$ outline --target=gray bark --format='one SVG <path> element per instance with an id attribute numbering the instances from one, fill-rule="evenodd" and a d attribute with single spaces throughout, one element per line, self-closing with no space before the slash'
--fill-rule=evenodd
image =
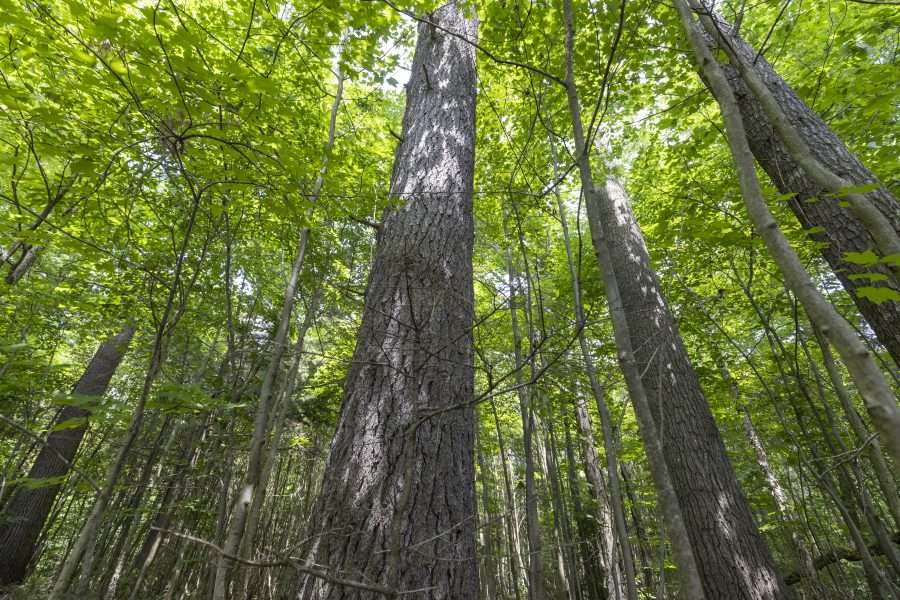
<path id="1" fill-rule="evenodd" d="M 629 325 L 619 289 L 619 285 L 603 225 L 598 218 L 590 218 L 592 239 L 601 271 L 621 370 L 624 377 L 637 421 L 673 550 L 673 557 L 678 567 L 687 596 L 699 600 L 704 597 L 703 585 L 682 512 L 663 451 L 662 440 L 651 411 L 648 399 L 635 358 L 629 331 Z M 574 74 L 575 29 L 572 0 L 564 0 L 563 5 L 566 30 L 566 76 L 565 83 L 581 185 L 589 207 L 596 204 L 596 193 L 581 116 L 581 109 Z"/>
<path id="2" fill-rule="evenodd" d="M 711 598 L 783 598 L 775 564 L 765 541 L 758 530 L 749 505 L 741 489 L 698 379 L 683 344 L 677 324 L 663 296 L 659 279 L 652 267 L 646 246 L 625 191 L 617 181 L 610 179 L 604 187 L 598 188 L 598 206 L 589 209 L 589 215 L 603 224 L 619 284 L 635 357 L 657 426 L 661 434 L 666 458 L 707 594 Z"/>
<path id="3" fill-rule="evenodd" d="M 754 167 L 752 153 L 743 124 L 737 101 L 721 66 L 713 57 L 702 34 L 694 23 L 690 9 L 684 0 L 678 0 L 676 4 L 700 69 L 720 106 L 731 152 L 737 171 L 745 206 L 756 231 L 762 239 L 784 278 L 785 284 L 796 296 L 813 322 L 820 328 L 841 356 L 859 390 L 874 424 L 878 428 L 895 460 L 900 461 L 900 410 L 895 396 L 869 350 L 847 321 L 840 315 L 814 284 L 800 259 L 780 229 L 765 201 Z"/>
<path id="4" fill-rule="evenodd" d="M 783 142 L 779 139 L 762 106 L 733 65 L 721 65 L 735 97 L 753 156 L 781 193 L 795 194 L 787 203 L 804 228 L 821 227 L 825 232 L 810 235 L 814 240 L 828 243 L 821 253 L 895 362 L 900 366 L 900 303 L 887 301 L 879 305 L 859 296 L 858 287 L 888 285 L 850 278 L 854 275 L 873 272 L 893 276 L 887 267 L 865 267 L 845 261 L 843 255 L 848 252 L 863 252 L 876 246 L 863 224 L 851 211 L 841 206 L 840 198 L 825 197 L 823 188 L 793 159 Z M 805 141 L 815 159 L 838 176 L 856 185 L 877 182 L 875 175 L 865 167 L 828 126 L 791 88 L 777 73 L 771 65 L 721 20 L 716 22 L 733 49 L 746 64 L 751 66 L 777 101 L 787 119 Z M 868 198 L 890 221 L 896 231 L 900 232 L 900 201 L 882 186 L 868 194 Z"/>
<path id="5" fill-rule="evenodd" d="M 20 487 L 15 491 L 4 511 L 0 525 L 0 545 L 4 550 L 0 555 L 0 586 L 18 583 L 24 580 L 27 567 L 35 552 L 37 541 L 62 485 L 58 484 L 34 488 Z M 57 430 L 51 430 L 28 475 L 30 480 L 54 479 L 66 476 L 70 470 L 85 432 L 90 411 L 80 406 L 65 406 L 55 420 L 54 427 L 80 418 L 85 421 L 80 425 Z M 102 396 L 122 359 L 134 332 L 131 327 L 125 327 L 121 332 L 107 340 L 99 347 L 73 391 L 77 396 Z"/>
<path id="6" fill-rule="evenodd" d="M 396 154 L 390 191 L 403 205 L 385 210 L 368 286 L 361 327 L 345 386 L 341 413 L 311 526 L 308 561 L 324 566 L 328 572 L 371 584 L 370 589 L 340 585 L 320 577 L 304 576 L 300 583 L 300 597 L 306 600 L 383 598 L 381 589 L 418 590 L 417 599 L 476 599 L 479 590 L 475 552 L 474 427 L 472 348 L 473 303 L 472 270 L 473 223 L 472 208 L 476 76 L 473 47 L 444 29 L 474 40 L 477 24 L 451 1 L 428 18 L 439 26 L 421 23 L 407 93 L 402 139 Z"/>

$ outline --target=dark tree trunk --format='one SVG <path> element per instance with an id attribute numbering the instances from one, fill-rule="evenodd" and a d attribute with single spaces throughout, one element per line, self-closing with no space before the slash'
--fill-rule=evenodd
<path id="1" fill-rule="evenodd" d="M 569 423 L 567 421 L 564 428 L 566 448 L 566 466 L 578 540 L 577 545 L 584 572 L 584 594 L 588 600 L 607 600 L 607 589 L 603 583 L 606 573 L 600 559 L 602 553 L 594 551 L 597 545 L 593 542 L 601 537 L 591 528 L 596 528 L 596 523 L 588 523 L 595 520 L 588 517 L 592 512 L 583 506 L 581 496 L 581 487 L 576 471 L 577 460 L 575 454 Z"/>
<path id="2" fill-rule="evenodd" d="M 0 521 L 0 585 L 20 583 L 25 578 L 27 568 L 34 554 L 38 538 L 61 486 L 57 484 L 34 488 L 19 487 L 13 494 Z M 57 430 L 51 430 L 28 475 L 29 479 L 34 480 L 63 478 L 68 474 L 87 427 L 86 419 L 91 415 L 87 409 L 77 406 L 66 406 L 58 415 L 54 426 L 80 419 L 84 420 L 80 425 Z M 134 333 L 132 328 L 126 327 L 118 334 L 105 341 L 97 351 L 74 389 L 74 394 L 81 396 L 102 396 L 118 366 Z"/>
<path id="3" fill-rule="evenodd" d="M 853 275 L 876 271 L 891 277 L 893 273 L 886 267 L 865 267 L 844 261 L 843 255 L 848 252 L 862 252 L 875 248 L 875 243 L 862 224 L 848 209 L 840 206 L 840 199 L 825 197 L 822 189 L 791 157 L 786 147 L 778 138 L 761 105 L 733 65 L 723 64 L 723 68 L 736 98 L 751 149 L 759 165 L 764 169 L 780 192 L 796 194 L 787 203 L 804 228 L 821 227 L 825 232 L 811 234 L 813 239 L 828 243 L 821 253 L 894 361 L 900 366 L 900 303 L 891 301 L 876 304 L 858 295 L 858 287 L 886 285 L 865 279 L 851 279 Z M 808 145 L 817 160 L 840 177 L 857 184 L 876 182 L 877 178 L 850 151 L 828 126 L 790 87 L 776 72 L 771 65 L 719 19 L 719 26 L 735 50 L 748 65 L 752 65 L 777 101 L 788 119 Z M 893 224 L 895 230 L 900 231 L 900 203 L 886 188 L 882 187 L 866 195 Z"/>
<path id="4" fill-rule="evenodd" d="M 624 190 L 617 181 L 610 179 L 605 186 L 598 187 L 597 194 L 588 196 L 589 219 L 602 222 L 615 269 L 636 360 L 656 424 L 661 434 L 665 456 L 707 597 L 754 600 L 783 598 L 787 595 L 767 545 L 758 530 L 748 503 L 741 490 L 719 432 L 683 344 L 677 324 L 663 296 L 658 277 L 652 268 L 646 246 Z"/>
<path id="5" fill-rule="evenodd" d="M 416 598 L 467 600 L 479 596 L 475 546 L 474 431 L 472 348 L 473 303 L 472 270 L 473 221 L 472 210 L 476 76 L 473 47 L 443 29 L 474 40 L 477 24 L 451 1 L 428 17 L 439 26 L 420 24 L 403 125 L 403 137 L 396 154 L 390 192 L 404 205 L 385 211 L 368 286 L 361 328 L 345 386 L 341 414 L 315 509 L 307 558 L 335 577 L 399 591 L 420 590 Z M 317 576 L 302 578 L 300 598 L 320 600 L 384 598 L 383 592 L 339 584 Z"/>

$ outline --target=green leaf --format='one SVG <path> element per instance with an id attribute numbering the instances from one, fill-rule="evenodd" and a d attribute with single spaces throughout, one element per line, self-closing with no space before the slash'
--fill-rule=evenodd
<path id="1" fill-rule="evenodd" d="M 857 265 L 868 266 L 876 264 L 880 258 L 871 250 L 867 250 L 863 252 L 847 252 L 843 254 L 843 258 L 846 262 Z"/>
<path id="2" fill-rule="evenodd" d="M 887 265 L 891 266 L 900 267 L 900 254 L 893 254 L 889 255 L 886 255 L 881 258 L 880 262 Z"/>
<path id="3" fill-rule="evenodd" d="M 70 166 L 70 171 L 75 175 L 82 175 L 92 173 L 94 169 L 94 162 L 88 158 L 83 157 L 74 161 Z"/>
<path id="4" fill-rule="evenodd" d="M 30 346 L 26 343 L 22 342 L 3 346 L 0 346 L 0 353 L 8 354 L 12 354 L 28 350 Z"/>
<path id="5" fill-rule="evenodd" d="M 79 428 L 85 426 L 88 421 L 88 417 L 74 417 L 57 424 L 51 428 L 51 432 L 73 429 Z"/>
<path id="6" fill-rule="evenodd" d="M 96 63 L 96 59 L 95 55 L 87 51 L 80 48 L 78 48 L 72 51 L 72 56 L 76 61 L 86 65 L 92 66 Z"/>
<path id="7" fill-rule="evenodd" d="M 857 288 L 857 294 L 861 297 L 869 300 L 876 304 L 880 304 L 891 301 L 895 301 L 900 302 L 900 292 L 888 287 L 873 287 L 867 286 L 863 287 Z"/>
<path id="8" fill-rule="evenodd" d="M 11 482 L 17 486 L 30 490 L 62 485 L 67 480 L 67 475 L 60 475 L 60 476 L 41 478 L 30 478 L 26 477 L 14 480 Z"/>
<path id="9" fill-rule="evenodd" d="M 866 184 L 863 184 L 845 187 L 838 190 L 834 194 L 835 197 L 844 197 L 850 194 L 864 194 L 879 189 L 881 185 L 877 183 L 870 183 Z"/>
<path id="10" fill-rule="evenodd" d="M 70 394 L 59 394 L 54 399 L 55 404 L 66 406 L 73 406 L 89 410 L 95 408 L 99 402 L 101 398 L 100 396 L 72 393 Z"/>
<path id="11" fill-rule="evenodd" d="M 848 279 L 855 281 L 861 281 L 868 280 L 874 282 L 886 281 L 890 278 L 886 275 L 881 273 L 863 273 L 859 274 L 852 274 L 848 276 Z"/>

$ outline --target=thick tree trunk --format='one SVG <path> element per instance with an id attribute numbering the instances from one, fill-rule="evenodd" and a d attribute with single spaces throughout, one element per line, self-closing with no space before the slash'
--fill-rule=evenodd
<path id="1" fill-rule="evenodd" d="M 25 577 L 27 567 L 35 551 L 36 543 L 61 486 L 59 480 L 68 474 L 82 439 L 86 431 L 89 411 L 78 406 L 66 406 L 59 414 L 43 448 L 38 455 L 28 475 L 31 480 L 55 480 L 56 484 L 37 488 L 21 487 L 15 491 L 4 512 L 0 531 L 0 585 L 20 583 Z M 81 396 L 102 396 L 121 361 L 134 332 L 133 328 L 125 327 L 121 332 L 105 341 L 98 349 L 81 378 L 74 388 L 74 394 Z M 77 425 L 58 429 L 54 428 L 67 423 Z"/>
<path id="2" fill-rule="evenodd" d="M 478 597 L 478 582 L 475 552 L 474 431 L 472 348 L 473 303 L 472 270 L 473 221 L 472 208 L 476 76 L 473 47 L 444 29 L 474 40 L 477 25 L 453 1 L 434 12 L 428 19 L 440 26 L 421 24 L 408 87 L 402 139 L 396 155 L 390 193 L 404 204 L 385 211 L 352 364 L 346 381 L 342 409 L 314 515 L 308 559 L 338 577 L 367 584 L 368 590 L 336 583 L 333 578 L 304 576 L 299 597 L 319 600 L 384 598 L 381 590 L 419 590 L 418 598 L 466 600 Z"/>
<path id="3" fill-rule="evenodd" d="M 878 428 L 895 460 L 900 461 L 900 408 L 895 395 L 868 349 L 857 333 L 817 288 L 799 257 L 779 228 L 765 200 L 754 168 L 752 152 L 747 137 L 737 101 L 721 66 L 712 55 L 705 39 L 694 23 L 690 8 L 683 0 L 676 0 L 676 6 L 702 75 L 707 81 L 721 109 L 730 150 L 737 170 L 744 203 L 756 231 L 763 240 L 771 257 L 784 277 L 785 284 L 801 303 L 812 321 L 820 328 L 839 353 L 858 388 L 873 422 Z"/>
<path id="4" fill-rule="evenodd" d="M 781 193 L 795 194 L 787 203 L 804 228 L 821 227 L 825 232 L 812 234 L 813 239 L 829 243 L 822 251 L 823 256 L 895 362 L 900 366 L 900 303 L 891 301 L 876 304 L 858 295 L 858 287 L 885 285 L 865 279 L 853 279 L 853 275 L 876 271 L 890 277 L 893 273 L 886 267 L 866 267 L 847 262 L 842 258 L 846 252 L 862 252 L 875 248 L 875 243 L 860 220 L 842 206 L 840 198 L 826 197 L 821 186 L 795 161 L 777 135 L 760 102 L 748 87 L 735 66 L 723 63 L 722 68 L 734 93 L 753 155 Z M 805 104 L 764 58 L 760 56 L 724 22 L 717 20 L 718 25 L 733 49 L 747 65 L 751 65 L 775 98 L 789 121 L 807 143 L 812 154 L 820 163 L 839 176 L 855 184 L 875 183 L 878 179 L 852 154 L 838 137 L 818 115 Z M 882 187 L 867 194 L 868 199 L 888 218 L 896 231 L 900 232 L 900 203 L 886 188 Z"/>
<path id="5" fill-rule="evenodd" d="M 604 187 L 598 188 L 598 204 L 588 214 L 602 222 L 616 271 L 635 356 L 658 428 L 662 435 L 665 454 L 706 590 L 708 598 L 780 598 L 783 594 L 772 556 L 757 527 L 729 460 L 719 432 L 683 344 L 676 322 L 664 299 L 658 277 L 652 268 L 646 247 L 625 191 L 617 181 L 610 179 Z"/>

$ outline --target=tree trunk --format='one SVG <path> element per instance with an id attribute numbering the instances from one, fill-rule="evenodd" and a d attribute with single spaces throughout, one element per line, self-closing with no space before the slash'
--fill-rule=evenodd
<path id="1" fill-rule="evenodd" d="M 175 516 L 173 508 L 179 500 L 188 481 L 188 473 L 192 466 L 192 458 L 198 453 L 195 447 L 198 439 L 202 440 L 205 432 L 209 425 L 209 417 L 200 426 L 191 429 L 182 441 L 183 449 L 174 470 L 168 480 L 159 502 L 159 508 L 151 522 L 149 529 L 133 563 L 132 568 L 138 571 L 133 581 L 129 582 L 130 592 L 128 596 L 128 600 L 137 600 L 140 596 L 140 592 L 145 578 L 156 557 Z"/>
<path id="2" fill-rule="evenodd" d="M 535 483 L 534 444 L 535 419 L 532 393 L 525 381 L 524 373 L 525 363 L 522 356 L 521 335 L 518 320 L 518 308 L 517 298 L 519 294 L 520 277 L 513 261 L 511 250 L 507 248 L 506 257 L 509 292 L 509 305 L 513 342 L 515 379 L 523 430 L 523 448 L 525 472 L 525 500 L 528 546 L 528 565 L 527 576 L 529 600 L 544 600 L 544 592 L 542 554 L 537 492 Z M 509 233 L 506 219 L 503 220 L 504 236 L 509 240 Z"/>
<path id="3" fill-rule="evenodd" d="M 545 451 L 548 467 L 548 477 L 550 484 L 554 523 L 558 533 L 560 572 L 564 579 L 566 586 L 567 597 L 571 600 L 580 600 L 581 597 L 572 537 L 570 516 L 563 495 L 563 487 L 561 479 L 559 462 L 557 458 L 558 452 L 554 424 L 551 422 L 546 425 L 546 434 Z"/>
<path id="4" fill-rule="evenodd" d="M 88 410 L 79 406 L 66 406 L 58 415 L 44 446 L 38 455 L 28 475 L 29 480 L 50 480 L 56 483 L 35 488 L 22 486 L 15 491 L 3 514 L 3 522 L 0 526 L 0 546 L 5 549 L 0 555 L 0 585 L 20 583 L 25 577 L 27 567 L 33 556 L 38 538 L 61 486 L 61 480 L 68 474 L 82 439 L 87 429 Z M 73 391 L 75 395 L 97 397 L 102 396 L 121 361 L 134 332 L 131 327 L 125 327 L 121 332 L 105 341 L 98 349 Z"/>
<path id="5" fill-rule="evenodd" d="M 103 483 L 92 503 L 91 509 L 76 538 L 71 551 L 63 561 L 49 596 L 49 600 L 61 600 L 67 592 L 86 549 L 95 542 L 97 532 L 115 490 L 116 485 L 141 430 L 146 413 L 146 406 L 157 377 L 162 369 L 168 344 L 172 331 L 182 316 L 193 282 L 182 288 L 181 281 L 187 253 L 200 205 L 200 195 L 195 193 L 185 230 L 174 266 L 174 273 L 166 295 L 166 301 L 159 319 L 148 365 L 129 425 L 107 469 Z M 176 295 L 178 291 L 180 302 L 176 304 Z"/>
<path id="6" fill-rule="evenodd" d="M 634 411 L 672 546 L 674 559 L 679 569 L 686 595 L 698 600 L 704 597 L 703 584 L 684 518 L 663 450 L 662 438 L 654 419 L 638 365 L 636 361 L 630 335 L 628 318 L 623 304 L 616 272 L 602 223 L 596 218 L 590 218 L 590 226 L 592 239 L 601 272 L 611 319 L 620 368 L 625 380 Z M 566 75 L 565 84 L 582 192 L 587 199 L 589 208 L 597 203 L 593 175 L 581 115 L 581 109 L 574 73 L 575 28 L 572 0 L 564 0 L 563 5 L 566 34 Z"/>
<path id="7" fill-rule="evenodd" d="M 507 454 L 495 401 L 491 399 L 491 407 L 495 429 L 497 436 L 507 511 L 504 517 L 507 535 L 507 543 L 509 550 L 509 564 L 511 579 L 511 584 L 516 600 L 520 600 L 521 596 L 519 588 L 521 560 L 519 550 L 520 546 L 517 535 L 518 527 L 518 521 L 515 497 L 513 491 L 512 476 L 508 467 Z"/>
<path id="8" fill-rule="evenodd" d="M 599 219 L 604 226 L 620 289 L 636 359 L 658 428 L 662 435 L 666 458 L 695 552 L 707 594 L 711 598 L 783 598 L 782 587 L 770 552 L 758 529 L 729 460 L 719 432 L 683 344 L 676 322 L 664 299 L 658 277 L 652 268 L 646 246 L 624 190 L 618 182 L 610 178 L 605 187 L 598 188 L 598 206 L 589 210 L 592 219 Z"/>
<path id="9" fill-rule="evenodd" d="M 753 162 L 752 152 L 747 139 L 737 101 L 721 66 L 712 55 L 705 39 L 694 23 L 690 7 L 682 0 L 677 0 L 676 5 L 700 70 L 708 82 L 719 105 L 725 126 L 727 140 L 737 170 L 740 187 L 748 215 L 783 277 L 786 285 L 802 304 L 813 323 L 819 326 L 840 355 L 858 388 L 873 422 L 879 430 L 895 460 L 900 461 L 900 408 L 897 404 L 897 399 L 871 353 L 857 333 L 817 288 L 799 257 L 779 228 L 763 196 Z"/>
<path id="10" fill-rule="evenodd" d="M 476 76 L 473 47 L 445 30 L 474 40 L 477 25 L 452 1 L 428 17 L 437 25 L 420 24 L 407 95 L 402 137 L 395 159 L 390 191 L 404 206 L 387 209 L 382 222 L 354 356 L 345 384 L 341 414 L 314 514 L 308 560 L 365 587 L 342 585 L 332 577 L 302 576 L 300 597 L 307 600 L 383 598 L 384 590 L 420 590 L 420 599 L 476 599 L 479 589 L 475 554 L 474 427 L 472 349 L 473 302 L 472 269 L 473 224 L 472 207 Z"/>
<path id="11" fill-rule="evenodd" d="M 498 592 L 498 584 L 503 582 L 502 570 L 497 568 L 496 552 L 494 540 L 494 529 L 493 525 L 494 517 L 490 510 L 490 487 L 491 482 L 490 473 L 482 448 L 480 433 L 476 426 L 476 452 L 480 477 L 482 497 L 481 508 L 485 516 L 480 528 L 481 546 L 484 554 L 482 576 L 484 598 L 489 599 L 503 597 Z"/>
<path id="12" fill-rule="evenodd" d="M 233 504 L 232 515 L 226 534 L 222 552 L 217 562 L 213 596 L 213 600 L 225 600 L 228 590 L 228 578 L 232 557 L 238 554 L 246 525 L 249 509 L 258 493 L 264 469 L 264 461 L 271 423 L 272 400 L 276 376 L 280 369 L 287 344 L 292 312 L 300 275 L 304 262 L 309 234 L 309 229 L 304 227 L 299 237 L 298 245 L 285 291 L 281 312 L 277 329 L 272 341 L 272 351 L 264 377 L 260 387 L 248 460 L 248 464 L 243 483 Z"/>
<path id="13" fill-rule="evenodd" d="M 576 458 L 569 425 L 567 421 L 564 428 L 566 451 L 566 468 L 578 537 L 578 550 L 584 570 L 585 595 L 588 600 L 605 600 L 608 596 L 602 581 L 604 570 L 603 566 L 593 559 L 600 554 L 592 552 L 595 545 L 592 540 L 597 536 L 588 534 L 588 511 L 584 509 L 581 500 L 581 487 L 576 472 Z"/>
<path id="14" fill-rule="evenodd" d="M 842 206 L 840 198 L 826 197 L 821 186 L 801 168 L 778 137 L 761 104 L 733 65 L 723 64 L 722 68 L 735 97 L 753 155 L 781 193 L 794 195 L 787 203 L 804 228 L 821 227 L 825 232 L 810 235 L 816 241 L 829 242 L 821 253 L 895 362 L 900 366 L 900 303 L 890 301 L 877 304 L 859 296 L 858 287 L 883 285 L 852 276 L 875 271 L 891 277 L 891 272 L 886 267 L 862 266 L 845 261 L 843 257 L 847 252 L 862 252 L 875 248 L 875 243 L 860 220 Z M 747 63 L 751 65 L 775 98 L 789 121 L 807 143 L 811 152 L 820 163 L 841 177 L 855 184 L 875 183 L 878 179 L 848 149 L 828 126 L 790 87 L 776 72 L 771 65 L 721 20 L 716 21 L 734 51 Z M 890 220 L 895 230 L 900 232 L 900 203 L 884 186 L 867 194 L 869 200 Z"/>
<path id="15" fill-rule="evenodd" d="M 605 396 L 606 392 L 599 380 L 593 358 L 587 343 L 585 332 L 586 322 L 578 273 L 576 269 L 568 227 L 568 219 L 560 193 L 555 190 L 556 202 L 561 224 L 569 274 L 573 289 L 573 302 L 576 319 L 577 335 L 584 365 L 600 418 L 609 483 L 610 503 L 613 520 L 602 520 L 608 539 L 608 547 L 611 557 L 615 557 L 615 540 L 621 549 L 625 590 L 628 600 L 638 600 L 633 554 L 626 524 L 624 502 L 619 478 L 618 455 L 611 417 Z M 582 398 L 576 398 L 578 420 L 586 446 L 585 455 L 590 466 L 590 458 L 597 459 L 590 419 Z M 604 506 L 600 494 L 602 480 L 590 480 L 599 504 Z M 610 583 L 616 584 L 615 560 L 610 560 Z M 559 174 L 555 146 L 552 150 L 555 177 Z M 617 535 L 613 536 L 613 523 Z M 595 477 L 600 475 L 597 467 Z"/>
<path id="16" fill-rule="evenodd" d="M 836 364 L 826 339 L 819 329 L 813 325 L 815 337 L 820 349 L 825 367 L 831 381 L 834 392 L 841 404 L 845 416 L 856 438 L 856 443 L 861 447 L 865 447 L 868 456 L 888 506 L 896 531 L 900 532 L 900 495 L 895 479 L 896 474 L 892 473 L 882 452 L 880 443 L 876 437 L 871 436 L 855 407 Z"/>

